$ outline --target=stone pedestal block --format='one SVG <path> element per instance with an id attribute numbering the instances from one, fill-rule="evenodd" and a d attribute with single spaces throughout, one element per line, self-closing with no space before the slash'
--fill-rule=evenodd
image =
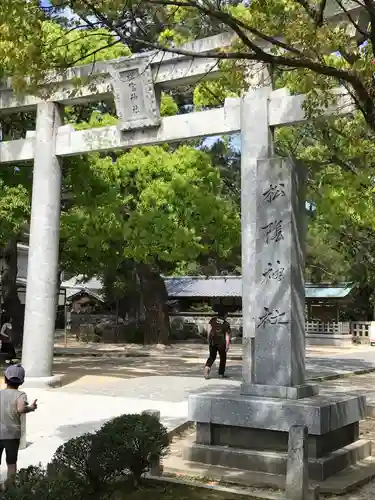
<path id="1" fill-rule="evenodd" d="M 251 396 L 266 397 L 286 399 L 291 399 L 295 400 L 318 395 L 319 391 L 319 387 L 315 385 L 304 384 L 291 387 L 286 386 L 264 385 L 251 384 L 243 383 L 241 387 L 241 394 Z"/>
<path id="2" fill-rule="evenodd" d="M 366 417 L 366 402 L 364 396 L 331 395 L 320 395 L 297 400 L 249 396 L 241 394 L 237 389 L 224 394 L 210 393 L 189 396 L 189 419 L 197 423 L 196 443 L 185 451 L 185 458 L 190 461 L 282 476 L 286 474 L 288 451 L 288 437 L 290 428 L 295 425 L 307 426 L 308 431 L 307 448 L 309 480 L 322 481 L 371 455 L 371 445 L 369 441 L 359 439 L 359 421 Z"/>
<path id="3" fill-rule="evenodd" d="M 63 374 L 56 374 L 48 377 L 26 377 L 24 383 L 22 387 L 26 389 L 31 388 L 54 388 L 63 386 L 65 382 L 69 378 Z"/>
<path id="4" fill-rule="evenodd" d="M 239 390 L 235 388 L 224 393 L 210 392 L 189 396 L 189 420 L 199 423 L 208 423 L 247 428 L 262 429 L 273 431 L 289 432 L 291 425 L 307 425 L 309 435 L 323 435 L 359 421 L 366 418 L 366 396 L 348 396 L 344 394 L 322 395 L 296 400 L 276 398 L 256 397 L 242 395 Z"/>

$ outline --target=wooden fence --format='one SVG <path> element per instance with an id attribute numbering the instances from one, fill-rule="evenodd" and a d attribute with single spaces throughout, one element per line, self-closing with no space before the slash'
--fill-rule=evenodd
<path id="1" fill-rule="evenodd" d="M 369 331 L 371 323 L 370 321 L 363 321 L 361 322 L 353 322 L 351 323 L 351 327 L 353 339 L 357 339 L 359 340 L 364 339 L 368 339 L 369 335 Z"/>

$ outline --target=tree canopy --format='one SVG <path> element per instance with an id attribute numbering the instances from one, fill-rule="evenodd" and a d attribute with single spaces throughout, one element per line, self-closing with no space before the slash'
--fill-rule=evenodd
<path id="1" fill-rule="evenodd" d="M 149 311 L 156 303 L 163 307 L 162 301 L 152 298 L 152 293 L 162 295 L 162 289 L 149 283 L 160 284 L 157 274 L 183 268 L 194 259 L 225 258 L 240 241 L 238 208 L 223 186 L 219 171 L 212 162 L 212 155 L 191 145 L 136 148 L 125 154 L 116 153 L 109 156 L 93 155 L 65 160 L 63 167 L 63 200 L 61 224 L 61 268 L 73 273 L 100 277 L 113 287 L 116 283 L 129 279 L 129 270 L 136 269 L 144 288 L 149 294 L 143 298 Z M 107 44 L 111 36 L 103 28 L 88 33 L 71 29 L 39 17 L 39 27 L 45 35 L 43 51 L 33 53 L 35 59 L 45 57 L 46 65 L 37 66 L 39 73 L 22 75 L 31 78 L 31 86 L 25 87 L 28 82 L 22 80 L 13 82 L 16 92 L 33 92 L 35 84 L 48 67 L 65 68 L 76 63 L 94 62 L 98 58 L 111 59 L 131 53 L 128 48 L 120 44 Z M 2 246 L 16 252 L 15 242 L 22 238 L 28 227 L 32 173 L 30 167 L 12 167 L 0 169 L 0 191 L 3 195 L 0 204 L 0 236 Z M 95 127 L 117 123 L 113 102 L 99 102 L 82 106 L 66 107 L 66 120 L 79 129 Z M 25 131 L 35 129 L 35 113 L 23 113 L 18 116 L 5 117 L 3 121 L 4 139 L 22 138 Z M 177 114 L 179 108 L 171 95 L 163 93 L 161 101 L 162 116 Z M 16 260 L 8 259 L 13 267 L 8 274 L 7 287 L 13 306 L 16 299 Z M 166 339 L 163 321 L 156 321 L 152 340 Z M 14 306 L 7 307 L 9 314 L 16 314 Z M 15 73 L 9 65 L 4 73 Z"/>
<path id="2" fill-rule="evenodd" d="M 62 238 L 68 251 L 69 269 L 76 267 L 77 274 L 82 274 L 83 265 L 88 265 L 87 274 L 91 275 L 120 264 L 125 259 L 151 264 L 157 268 L 166 263 L 176 263 L 195 259 L 200 255 L 214 249 L 218 256 L 225 257 L 239 240 L 239 216 L 233 201 L 224 194 L 218 170 L 211 164 L 210 157 L 205 153 L 187 146 L 182 146 L 171 152 L 162 147 L 136 148 L 119 156 L 114 160 L 110 157 L 92 156 L 86 160 L 74 161 L 66 171 L 66 182 L 70 187 L 74 205 L 62 214 Z"/>
<path id="3" fill-rule="evenodd" d="M 0 65 L 3 75 L 13 75 L 13 86 L 19 92 L 32 92 L 49 69 L 63 70 L 70 66 L 112 58 L 155 47 L 186 54 L 176 46 L 180 43 L 224 31 L 237 35 L 231 46 L 209 55 L 220 58 L 221 74 L 217 81 L 202 82 L 195 86 L 191 103 L 198 109 L 221 105 L 227 95 L 241 95 L 249 86 L 249 62 L 264 62 L 270 67 L 275 86 L 286 86 L 293 92 L 305 92 L 308 97 L 306 111 L 312 118 L 334 99 L 329 90 L 339 85 L 353 96 L 358 112 L 343 118 L 280 130 L 276 135 L 278 152 L 299 158 L 309 169 L 309 198 L 316 209 L 310 223 L 308 262 L 310 275 L 315 279 L 348 279 L 375 283 L 375 269 L 372 259 L 374 237 L 373 180 L 373 158 L 375 119 L 373 98 L 375 25 L 375 2 L 351 2 L 311 0 L 270 0 L 233 3 L 187 0 L 149 0 L 129 3 L 125 0 L 56 0 L 53 7 L 41 8 L 38 2 L 17 0 L 0 12 L 4 36 L 0 45 Z M 119 269 L 126 262 L 142 262 L 158 270 L 189 270 L 194 259 L 207 263 L 213 255 L 225 261 L 232 258 L 233 248 L 239 256 L 238 175 L 238 154 L 225 139 L 211 148 L 188 146 L 136 149 L 129 153 L 107 157 L 96 155 L 67 161 L 64 166 L 64 190 L 70 200 L 64 204 L 62 223 L 62 255 L 66 266 L 90 274 Z M 12 231 L 18 232 L 27 218 L 30 180 L 27 175 L 22 182 L 3 180 L 4 198 L 14 196 L 0 211 L 5 240 Z M 105 103 L 67 109 L 67 120 L 81 128 L 117 123 L 113 108 Z M 178 113 L 178 100 L 167 93 L 162 100 L 162 115 Z M 20 39 L 12 27 L 17 18 L 24 29 Z M 75 16 L 63 17 L 63 9 L 70 7 Z M 21 179 L 22 169 L 13 179 Z M 207 182 L 198 180 L 207 175 Z"/>
<path id="4" fill-rule="evenodd" d="M 271 67 L 298 74 L 298 90 L 305 92 L 316 102 L 326 102 L 328 89 L 340 85 L 349 92 L 370 127 L 375 130 L 375 112 L 373 91 L 375 24 L 375 2 L 368 0 L 363 2 L 335 0 L 253 0 L 249 2 L 220 2 L 192 0 L 148 0 L 144 1 L 112 0 L 56 0 L 54 5 L 60 9 L 68 7 L 78 16 L 74 22 L 79 26 L 79 19 L 84 20 L 84 30 L 87 34 L 99 28 L 106 28 L 121 43 L 128 47 L 134 44 L 144 49 L 157 48 L 197 57 L 201 55 L 175 47 L 177 43 L 221 31 L 226 31 L 236 36 L 230 47 L 206 55 L 217 57 L 224 61 L 232 61 L 233 70 L 250 61 L 267 63 Z M 53 15 L 54 8 L 46 8 L 45 15 Z"/>

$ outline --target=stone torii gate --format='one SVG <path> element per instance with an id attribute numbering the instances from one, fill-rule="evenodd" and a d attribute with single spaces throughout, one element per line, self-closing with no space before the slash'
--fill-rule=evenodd
<path id="1" fill-rule="evenodd" d="M 161 120 L 159 110 L 159 99 L 161 91 L 174 86 L 194 84 L 203 77 L 214 78 L 218 71 L 216 59 L 201 59 L 195 60 L 177 55 L 151 52 L 134 57 L 96 63 L 94 72 L 92 64 L 69 69 L 64 76 L 50 74 L 48 80 L 57 86 L 56 92 L 46 101 L 34 96 L 29 96 L 19 99 L 13 92 L 9 81 L 0 85 L 0 124 L 2 115 L 33 110 L 37 111 L 36 130 L 28 132 L 25 139 L 0 143 L 0 164 L 34 162 L 25 317 L 22 361 L 27 371 L 29 384 L 55 384 L 57 376 L 52 377 L 52 368 L 57 289 L 61 177 L 61 158 L 92 151 L 107 151 L 130 148 L 137 145 L 179 141 L 189 137 L 211 135 L 209 121 L 217 121 L 215 112 L 207 115 L 208 122 L 200 123 L 202 115 L 194 112 L 190 118 L 176 117 Z M 63 125 L 63 106 L 114 98 L 120 122 L 119 126 L 101 128 L 98 133 L 93 129 L 83 134 L 75 132 L 72 127 Z M 223 34 L 189 43 L 184 48 L 201 54 L 230 45 L 233 35 Z M 77 78 L 89 78 L 87 85 L 76 89 L 71 82 Z M 219 133 L 232 130 L 233 126 L 221 117 L 223 123 L 218 127 Z"/>
<path id="2" fill-rule="evenodd" d="M 319 396 L 317 387 L 305 383 L 304 287 L 303 280 L 304 252 L 304 221 L 303 172 L 290 162 L 273 156 L 272 131 L 275 127 L 297 124 L 305 120 L 303 108 L 304 96 L 290 96 L 285 89 L 274 91 L 269 87 L 253 89 L 241 98 L 228 98 L 222 108 L 163 118 L 159 114 L 160 89 L 197 81 L 216 67 L 216 61 L 204 59 L 199 60 L 173 55 L 146 54 L 101 64 L 102 81 L 96 94 L 87 86 L 72 98 L 67 90 L 58 92 L 46 102 L 31 96 L 19 103 L 9 88 L 0 90 L 0 114 L 37 108 L 36 130 L 20 140 L 0 143 L 0 163 L 34 162 L 34 168 L 23 355 L 29 385 L 52 384 L 52 369 L 58 261 L 61 178 L 61 158 L 87 153 L 124 150 L 137 146 L 177 142 L 199 137 L 241 133 L 243 322 L 243 383 L 240 391 L 194 395 L 189 398 L 189 418 L 197 423 L 197 442 L 187 453 L 190 460 L 239 468 L 267 474 L 267 482 L 273 484 L 270 478 L 285 473 L 287 433 L 292 424 L 306 424 L 309 430 L 310 477 L 322 481 L 343 470 L 349 465 L 370 455 L 370 443 L 358 439 L 358 423 L 365 415 L 365 398 L 360 396 Z M 76 131 L 62 122 L 63 105 L 108 97 L 113 92 L 120 122 L 118 126 Z M 226 35 L 194 42 L 193 50 L 203 52 L 228 44 L 231 37 Z M 346 95 L 340 95 L 337 108 L 326 112 L 349 111 L 350 102 Z M 88 75 L 88 67 L 75 70 Z M 372 474 L 375 465 L 366 464 Z M 69 75 L 62 85 L 69 85 Z"/>

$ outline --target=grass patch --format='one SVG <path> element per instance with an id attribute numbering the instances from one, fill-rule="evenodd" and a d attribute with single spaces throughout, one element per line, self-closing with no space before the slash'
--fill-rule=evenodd
<path id="1" fill-rule="evenodd" d="M 200 488 L 192 485 L 192 486 L 171 483 L 167 484 L 166 483 L 158 484 L 152 483 L 154 484 L 142 484 L 139 489 L 131 491 L 130 490 L 119 492 L 115 495 L 113 500 L 238 500 L 239 497 L 246 498 L 243 496 L 228 492 L 218 491 L 205 488 Z M 255 500 L 256 497 L 253 498 L 246 495 L 247 500 Z"/>

